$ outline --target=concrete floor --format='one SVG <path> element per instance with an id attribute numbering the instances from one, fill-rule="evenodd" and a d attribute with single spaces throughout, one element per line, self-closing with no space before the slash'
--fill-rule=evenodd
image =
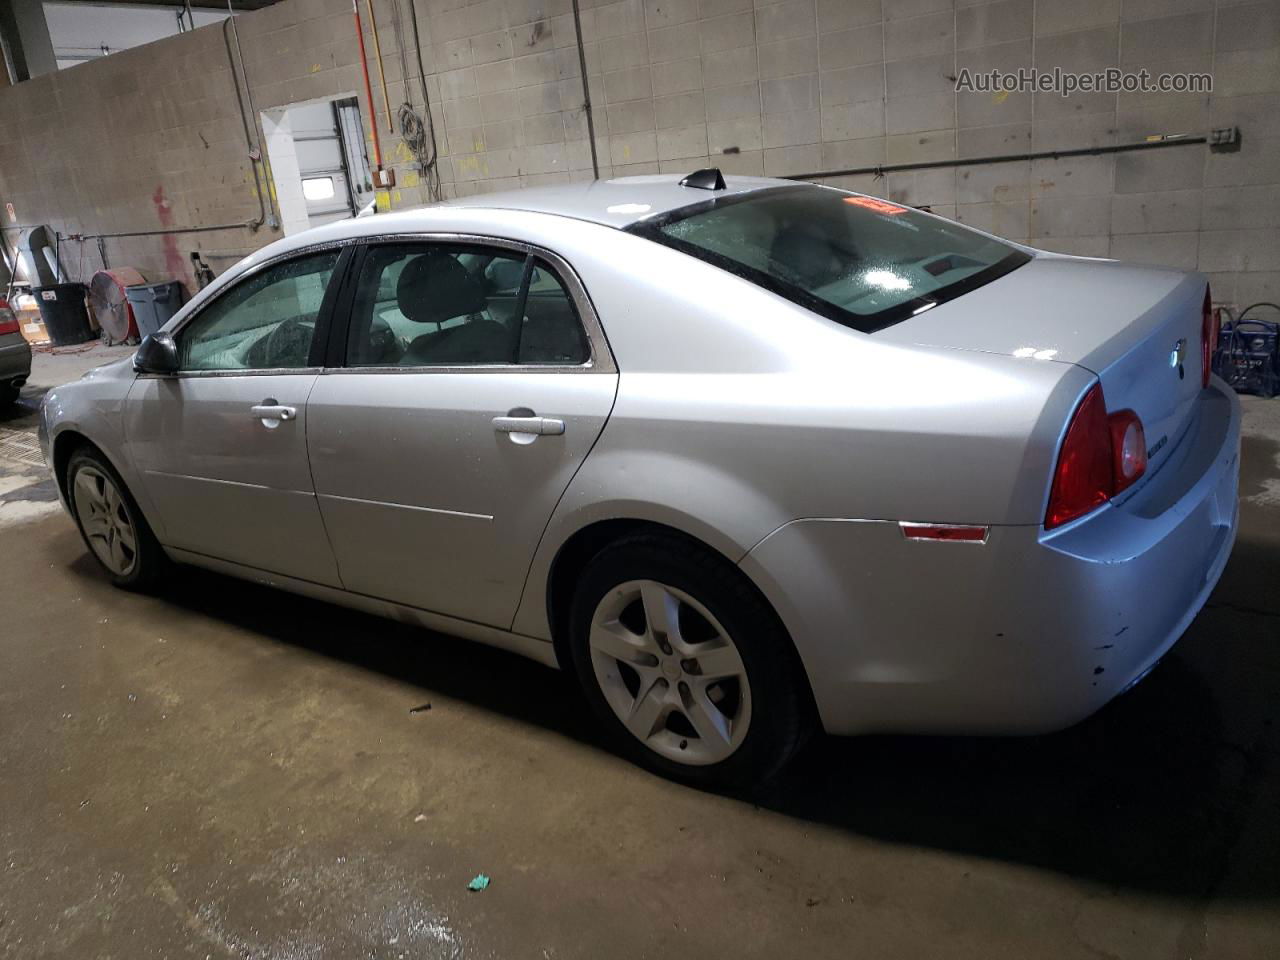
<path id="1" fill-rule="evenodd" d="M 1240 540 L 1221 586 L 1174 653 L 1141 686 L 1081 726 L 1056 736 L 1021 740 L 890 738 L 816 741 L 766 794 L 746 800 L 696 793 L 645 774 L 606 752 L 567 678 L 516 657 L 193 570 L 160 597 L 133 596 L 108 586 L 36 473 L 7 460 L 0 475 L 0 757 L 0 952 L 6 957 L 386 958 L 407 957 L 668 957 L 1273 958 L 1280 949 L 1280 401 L 1248 401 Z M 41 356 L 27 402 L 79 362 Z M 466 883 L 479 872 L 493 877 L 488 891 L 467 893 Z M 30 409 L 0 427 L 30 430 Z"/>

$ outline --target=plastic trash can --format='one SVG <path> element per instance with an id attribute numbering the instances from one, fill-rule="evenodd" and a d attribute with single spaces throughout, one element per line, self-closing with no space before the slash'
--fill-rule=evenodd
<path id="1" fill-rule="evenodd" d="M 171 281 L 162 283 L 128 285 L 125 289 L 127 299 L 132 306 L 139 334 L 142 338 L 155 333 L 180 309 L 184 301 L 184 292 L 180 281 Z"/>
<path id="2" fill-rule="evenodd" d="M 54 346 L 81 344 L 93 339 L 95 335 L 91 326 L 85 300 L 86 288 L 83 283 L 62 283 L 31 288 L 31 292 L 36 301 L 47 332 Z"/>

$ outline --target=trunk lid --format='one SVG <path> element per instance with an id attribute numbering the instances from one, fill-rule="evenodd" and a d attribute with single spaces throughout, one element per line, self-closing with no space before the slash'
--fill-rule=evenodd
<path id="1" fill-rule="evenodd" d="M 1035 362 L 1051 361 L 1076 364 L 1100 376 L 1108 412 L 1132 408 L 1143 421 L 1151 474 L 1174 447 L 1191 420 L 1201 388 L 1201 314 L 1206 282 L 1204 275 L 1168 269 L 1040 253 L 1026 265 L 989 284 L 873 335 L 879 340 L 1002 354 Z"/>

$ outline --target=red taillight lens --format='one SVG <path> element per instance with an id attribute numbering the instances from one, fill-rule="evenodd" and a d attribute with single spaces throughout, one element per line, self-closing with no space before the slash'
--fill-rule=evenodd
<path id="1" fill-rule="evenodd" d="M 1215 347 L 1218 334 L 1217 327 L 1213 313 L 1210 289 L 1206 286 L 1202 312 L 1202 388 L 1208 386 L 1211 370 L 1212 355 Z"/>
<path id="2" fill-rule="evenodd" d="M 1087 514 L 1138 480 L 1146 470 L 1145 435 L 1141 421 L 1132 410 L 1123 410 L 1108 416 L 1101 384 L 1095 384 L 1087 393 L 1074 413 L 1063 442 L 1053 480 L 1045 523 L 1048 530 Z"/>
<path id="3" fill-rule="evenodd" d="M 0 335 L 10 334 L 19 332 L 20 327 L 16 316 L 12 310 L 4 300 L 0 300 Z"/>
<path id="4" fill-rule="evenodd" d="M 1062 445 L 1053 481 L 1045 524 L 1046 528 L 1056 527 L 1092 510 L 1109 499 L 1112 487 L 1112 447 L 1101 384 L 1095 384 L 1085 396 L 1072 418 Z"/>

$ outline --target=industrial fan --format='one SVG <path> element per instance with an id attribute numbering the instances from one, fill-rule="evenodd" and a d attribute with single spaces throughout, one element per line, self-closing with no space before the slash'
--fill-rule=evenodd
<path id="1" fill-rule="evenodd" d="M 92 276 L 89 286 L 89 303 L 101 329 L 104 341 L 108 344 L 135 343 L 139 341 L 139 333 L 132 307 L 126 297 L 126 286 L 144 283 L 145 279 L 139 271 L 128 266 L 115 269 L 99 271 Z"/>

